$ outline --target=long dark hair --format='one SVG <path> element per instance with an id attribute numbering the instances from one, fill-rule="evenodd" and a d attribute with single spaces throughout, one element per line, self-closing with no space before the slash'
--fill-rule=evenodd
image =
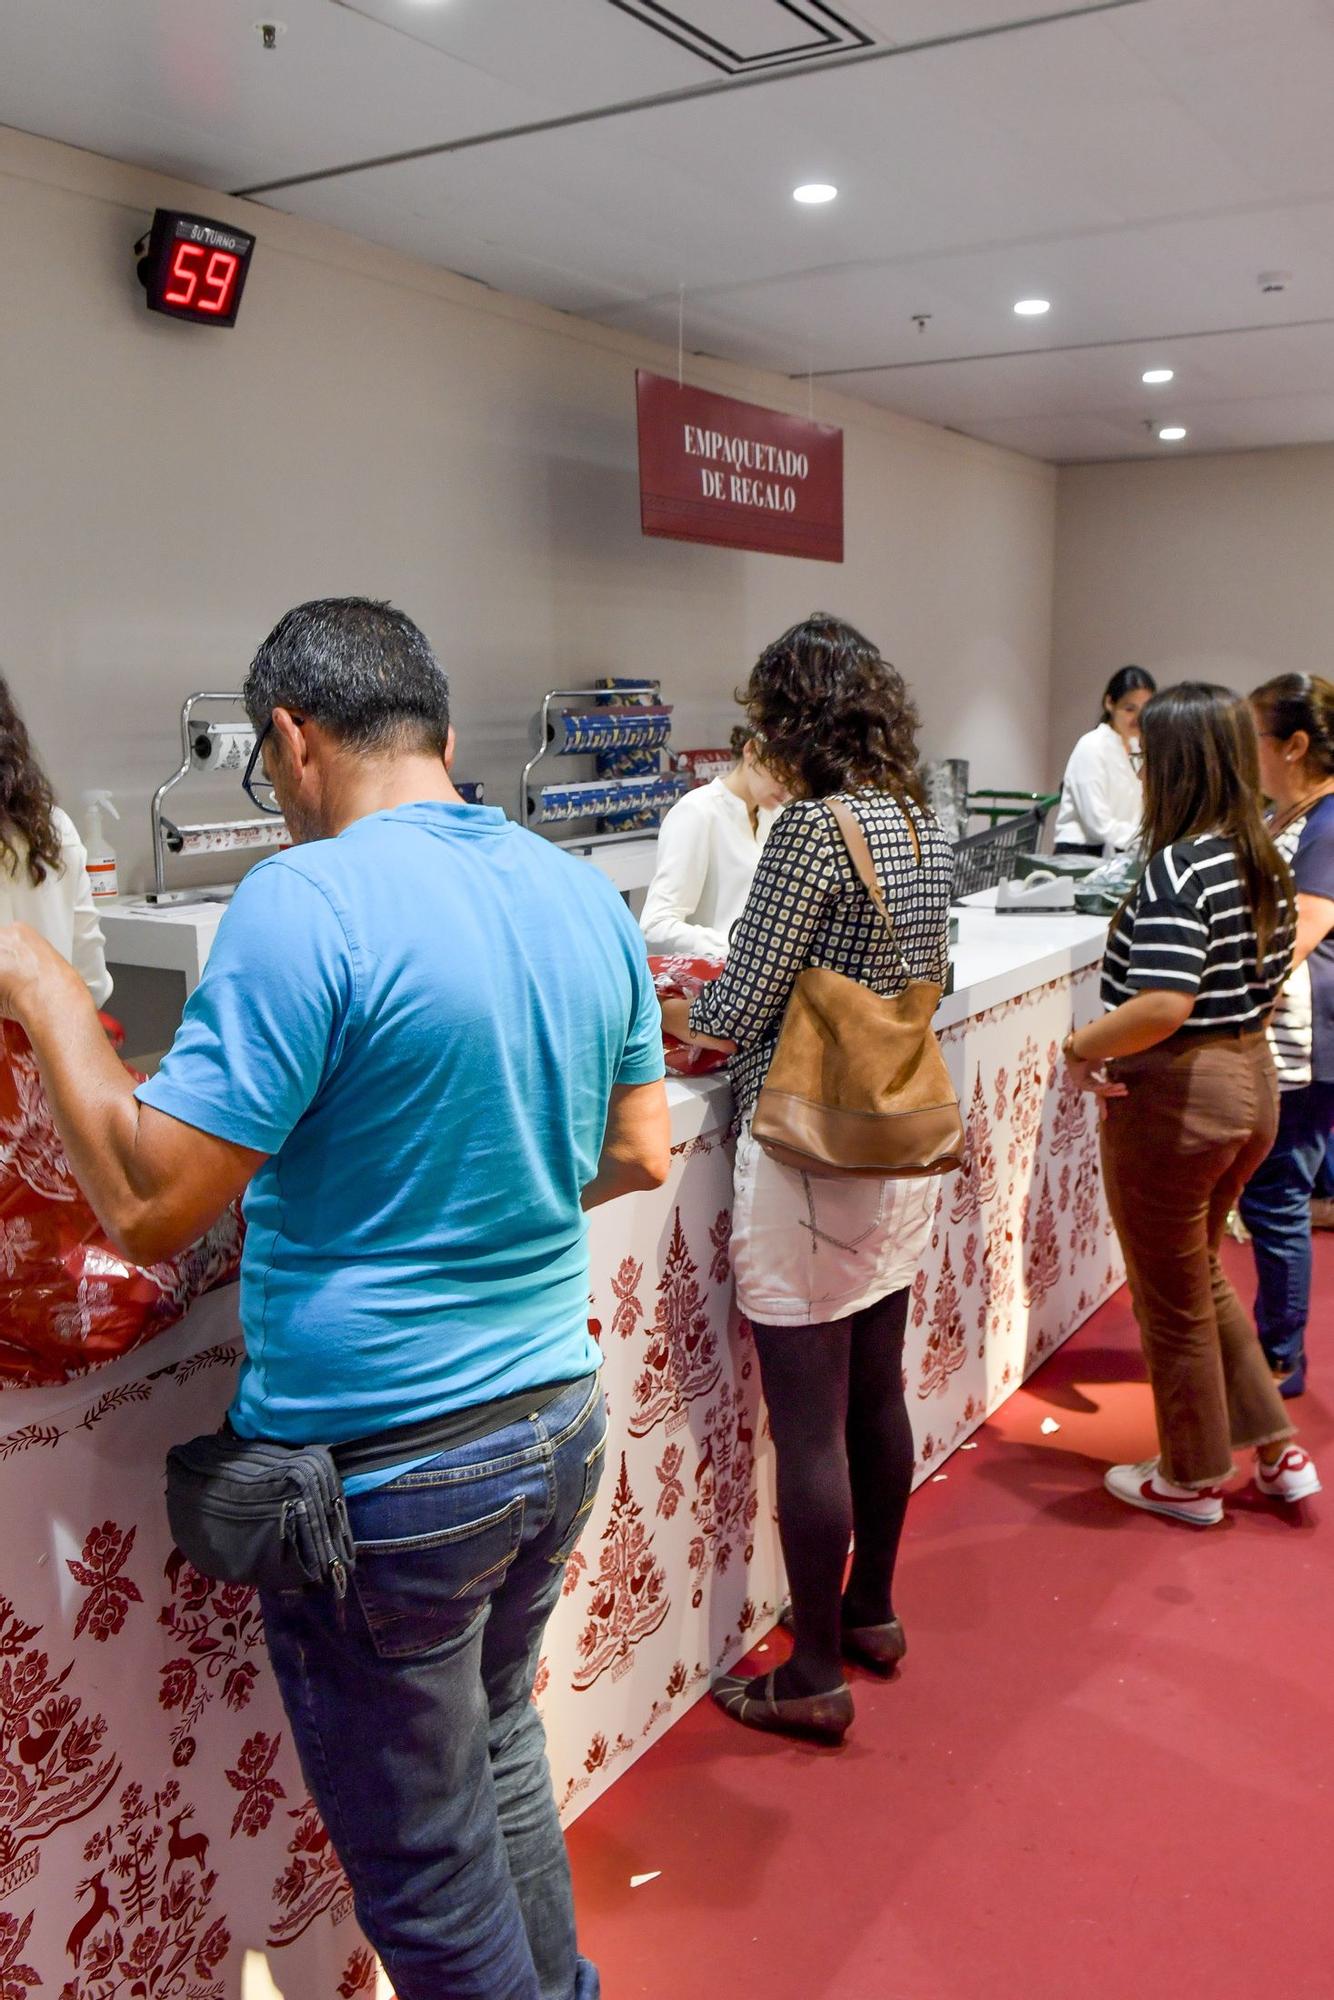
<path id="1" fill-rule="evenodd" d="M 1286 742 L 1299 732 L 1305 732 L 1310 741 L 1305 763 L 1326 777 L 1334 774 L 1334 683 L 1320 676 L 1292 673 L 1273 678 L 1252 692 L 1249 702 L 1259 712 L 1274 738 Z"/>
<path id="2" fill-rule="evenodd" d="M 1157 683 L 1150 672 L 1134 664 L 1119 669 L 1111 678 L 1104 691 L 1103 700 L 1098 722 L 1111 725 L 1111 713 L 1129 693 L 1145 688 L 1152 695 L 1157 692 Z"/>
<path id="3" fill-rule="evenodd" d="M 844 621 L 826 613 L 816 613 L 783 634 L 760 655 L 745 689 L 737 694 L 756 733 L 756 758 L 796 795 L 818 799 L 850 789 L 879 789 L 923 803 L 916 744 L 918 717 L 901 675 L 866 637 Z"/>
<path id="4" fill-rule="evenodd" d="M 0 855 L 12 876 L 22 860 L 34 886 L 40 886 L 49 870 L 60 870 L 60 841 L 53 818 L 54 799 L 51 787 L 33 752 L 28 732 L 15 706 L 7 681 L 0 675 Z"/>
<path id="5" fill-rule="evenodd" d="M 1147 857 L 1188 838 L 1214 834 L 1230 842 L 1236 854 L 1254 922 L 1261 962 L 1286 904 L 1291 908 L 1295 892 L 1290 871 L 1274 844 L 1261 813 L 1257 738 L 1248 701 L 1226 687 L 1187 681 L 1156 694 L 1141 713 L 1144 797 L 1143 844 Z"/>

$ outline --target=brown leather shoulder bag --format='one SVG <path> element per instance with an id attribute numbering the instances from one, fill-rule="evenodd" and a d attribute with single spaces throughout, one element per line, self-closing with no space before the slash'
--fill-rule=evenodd
<path id="1" fill-rule="evenodd" d="M 787 1005 L 777 1047 L 752 1119 L 753 1135 L 775 1161 L 817 1177 L 915 1178 L 952 1172 L 962 1164 L 965 1140 L 959 1105 L 931 1024 L 941 995 L 938 984 L 913 979 L 904 960 L 907 986 L 889 999 L 839 972 L 807 967 L 798 976 Z M 863 830 L 851 810 L 839 800 L 827 802 L 855 869 L 892 937 L 894 930 Z M 921 846 L 910 813 L 904 812 L 920 868 Z"/>

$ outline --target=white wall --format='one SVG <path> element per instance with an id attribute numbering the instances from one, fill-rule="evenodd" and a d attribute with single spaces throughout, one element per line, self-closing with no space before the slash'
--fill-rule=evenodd
<path id="1" fill-rule="evenodd" d="M 132 886 L 147 877 L 147 797 L 176 762 L 175 711 L 194 687 L 238 685 L 257 643 L 287 606 L 315 594 L 360 592 L 395 599 L 428 631 L 454 680 L 462 775 L 484 777 L 493 801 L 512 806 L 531 708 L 545 687 L 588 674 L 638 672 L 660 676 L 677 706 L 677 743 L 720 741 L 729 721 L 729 696 L 763 643 L 817 606 L 860 623 L 910 678 L 922 706 L 926 754 L 970 756 L 976 783 L 1034 785 L 1046 769 L 1055 475 L 1047 467 L 820 392 L 814 414 L 846 429 L 846 561 L 841 567 L 645 540 L 639 535 L 633 381 L 637 364 L 672 370 L 674 353 L 493 292 L 337 232 L 0 129 L 0 341 L 4 408 L 0 478 L 0 654 L 66 802 L 91 785 L 112 787 L 131 817 L 119 844 Z M 240 221 L 260 237 L 236 330 L 186 328 L 146 313 L 130 250 L 155 204 L 180 206 Z M 699 360 L 690 379 L 759 402 L 804 411 L 807 391 L 783 378 Z"/>
<path id="2" fill-rule="evenodd" d="M 1334 654 L 1334 445 L 1169 460 L 1067 468 L 1058 474 L 1051 775 L 1058 778 L 1069 744 L 1096 719 L 1100 692 L 1114 669 L 1130 661 L 1149 667 L 1161 684 L 1187 678 L 1214 680 L 1245 691 L 1281 671 L 1330 673 Z"/>

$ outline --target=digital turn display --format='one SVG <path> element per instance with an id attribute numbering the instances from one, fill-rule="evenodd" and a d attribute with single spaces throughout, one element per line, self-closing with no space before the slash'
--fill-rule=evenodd
<path id="1" fill-rule="evenodd" d="M 256 238 L 206 217 L 159 209 L 155 213 L 145 252 L 140 258 L 137 271 L 146 290 L 149 309 L 180 320 L 230 327 L 235 323 Z"/>

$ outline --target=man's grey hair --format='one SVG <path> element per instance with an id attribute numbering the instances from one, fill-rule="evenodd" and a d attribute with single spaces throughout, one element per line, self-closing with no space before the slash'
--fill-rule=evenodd
<path id="1" fill-rule="evenodd" d="M 251 723 L 262 731 L 277 705 L 314 719 L 347 745 L 367 751 L 437 749 L 443 745 L 450 727 L 449 682 L 424 635 L 407 616 L 387 603 L 357 597 L 317 599 L 289 610 L 259 648 L 244 686 L 243 697 Z"/>

